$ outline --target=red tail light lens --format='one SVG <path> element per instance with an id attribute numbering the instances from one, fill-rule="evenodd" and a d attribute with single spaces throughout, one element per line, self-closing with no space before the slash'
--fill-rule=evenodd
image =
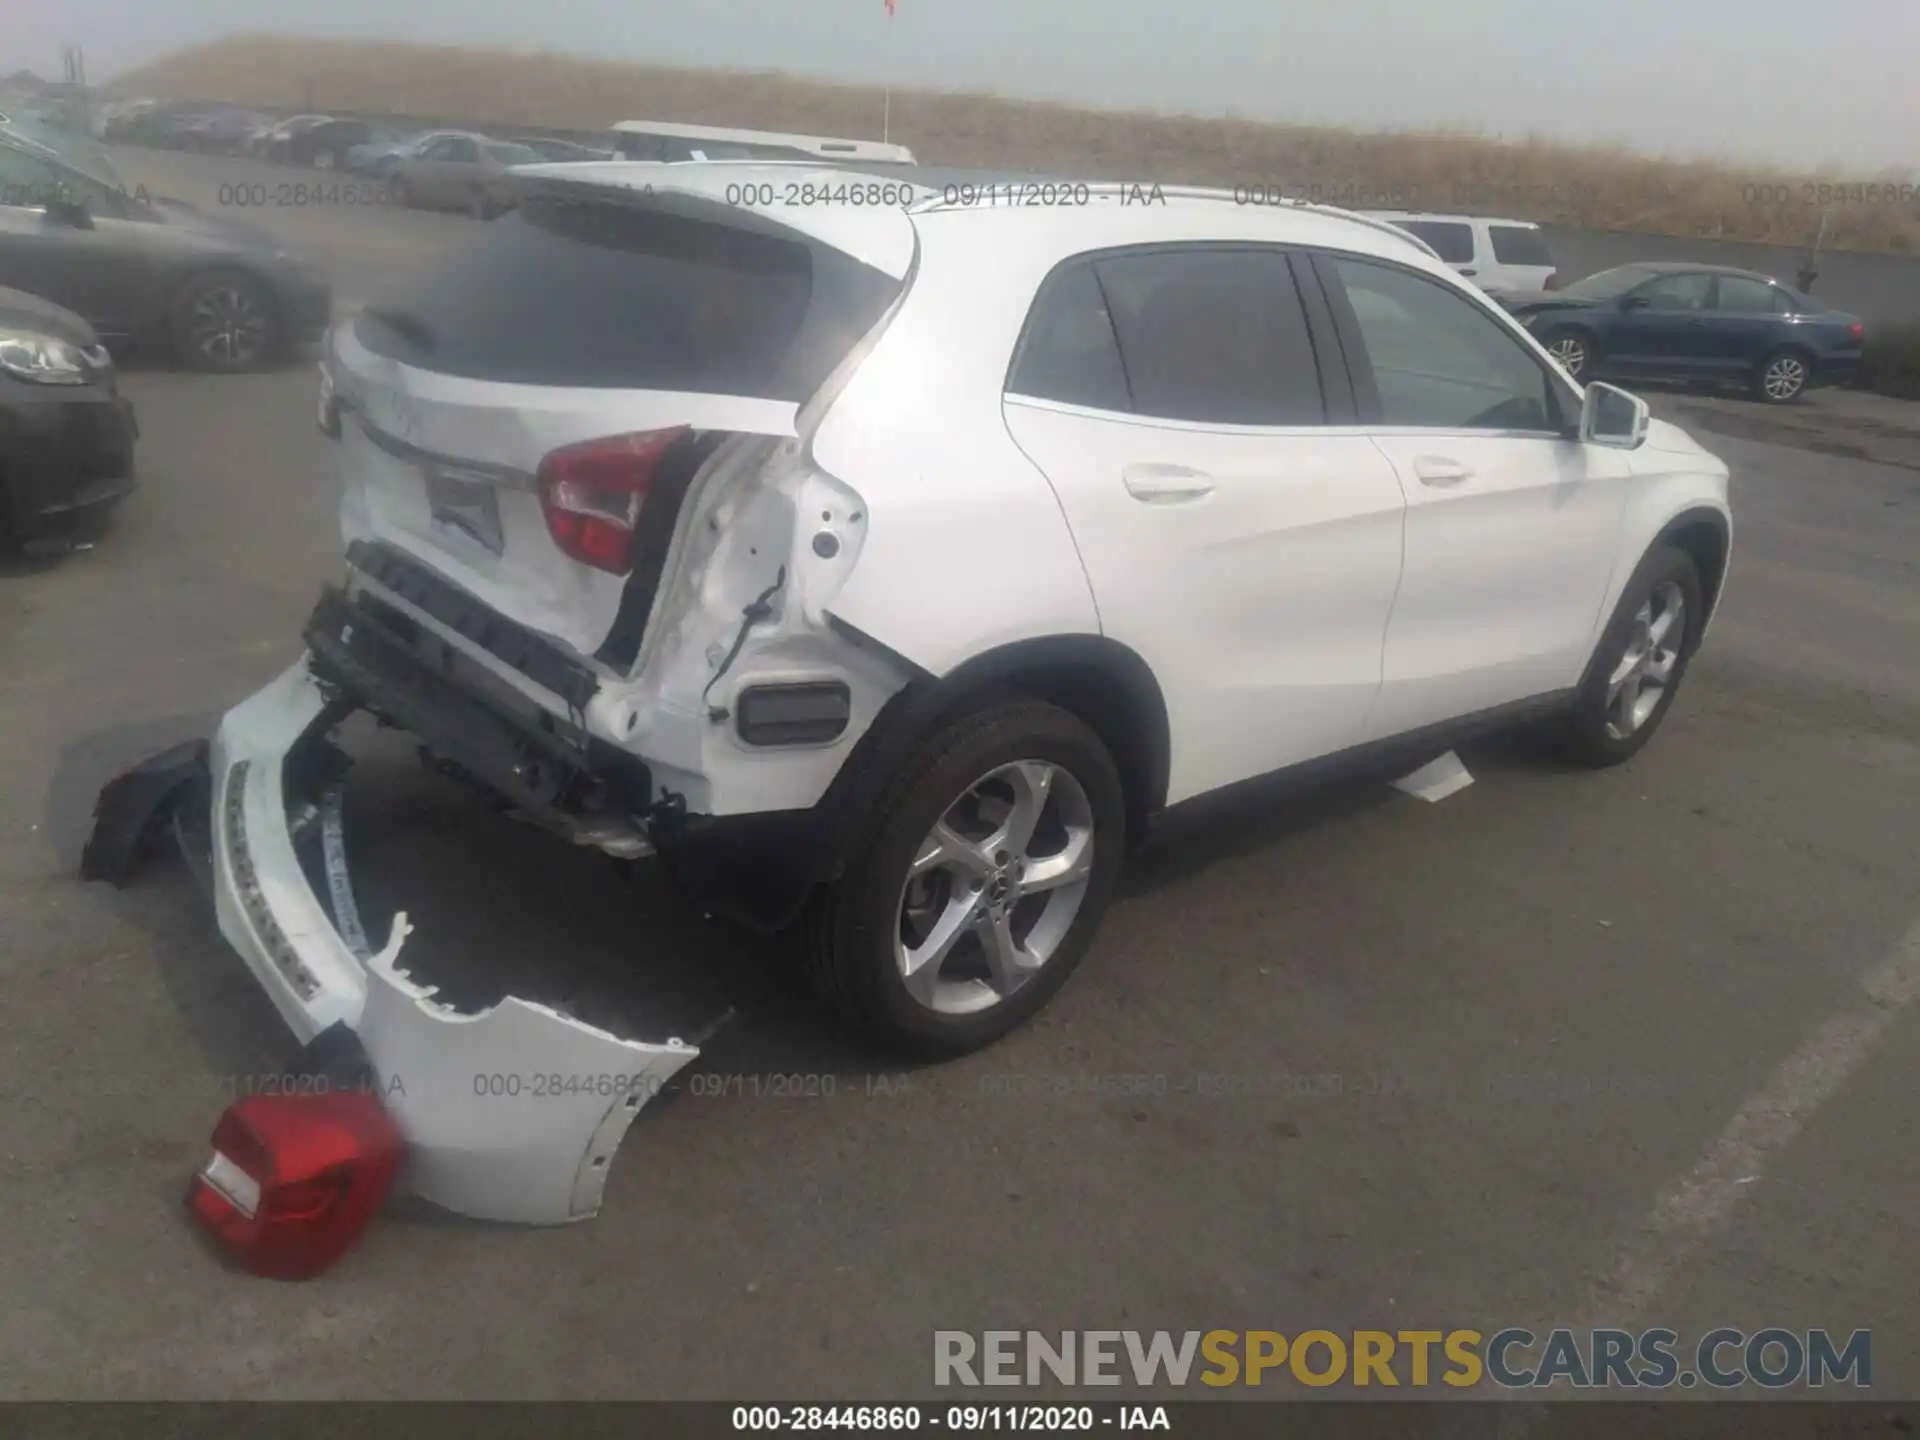
<path id="1" fill-rule="evenodd" d="M 1864 327 L 1862 323 L 1855 323 L 1850 328 L 1850 336 L 1855 342 L 1863 340 L 1864 331 Z"/>
<path id="2" fill-rule="evenodd" d="M 1550 272 L 1543 283 L 1543 289 L 1547 291 L 1553 291 L 1559 288 L 1560 282 L 1557 272 Z"/>
<path id="3" fill-rule="evenodd" d="M 364 1092 L 248 1096 L 227 1109 L 213 1131 L 213 1157 L 190 1182 L 186 1202 L 191 1215 L 250 1273 L 277 1279 L 306 1279 L 323 1272 L 350 1247 L 378 1211 L 391 1186 L 402 1151 L 402 1138 L 376 1097 Z"/>
<path id="4" fill-rule="evenodd" d="M 563 553 L 592 567 L 620 575 L 630 568 L 629 553 L 633 532 L 659 463 L 671 447 L 691 431 L 687 425 L 673 428 L 605 437 L 551 451 L 543 458 L 537 473 L 541 506 L 550 534 Z"/>

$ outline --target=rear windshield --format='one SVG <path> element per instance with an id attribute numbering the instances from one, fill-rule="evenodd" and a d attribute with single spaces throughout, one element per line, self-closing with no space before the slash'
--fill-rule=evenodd
<path id="1" fill-rule="evenodd" d="M 1490 227 L 1491 240 L 1496 261 L 1503 264 L 1543 267 L 1550 267 L 1554 264 L 1545 236 L 1539 229 L 1532 227 L 1494 225 Z"/>
<path id="2" fill-rule="evenodd" d="M 1393 222 L 1427 243 L 1442 261 L 1454 264 L 1471 263 L 1475 258 L 1474 240 L 1471 227 L 1466 223 L 1410 220 Z"/>
<path id="3" fill-rule="evenodd" d="M 887 309 L 901 283 L 826 246 L 723 224 L 727 208 L 714 204 L 712 219 L 614 200 L 530 196 L 419 282 L 370 305 L 355 319 L 355 336 L 373 352 L 441 373 L 510 383 L 601 388 L 665 389 L 803 402 Z"/>

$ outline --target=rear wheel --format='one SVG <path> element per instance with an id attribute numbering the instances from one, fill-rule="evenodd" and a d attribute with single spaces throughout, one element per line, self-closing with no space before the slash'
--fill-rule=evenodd
<path id="1" fill-rule="evenodd" d="M 330 150 L 322 148 L 316 151 L 313 156 L 312 161 L 313 168 L 318 170 L 329 171 L 337 168 L 337 160 L 335 154 Z"/>
<path id="2" fill-rule="evenodd" d="M 492 198 L 484 188 L 476 188 L 469 199 L 468 211 L 474 219 L 485 221 L 493 219 L 500 211 Z"/>
<path id="3" fill-rule="evenodd" d="M 390 170 L 386 172 L 388 179 L 388 194 L 390 202 L 396 206 L 407 207 L 412 204 L 412 193 L 404 176 Z"/>
<path id="4" fill-rule="evenodd" d="M 219 372 L 234 372 L 255 369 L 275 351 L 279 336 L 273 301 L 265 287 L 248 275 L 225 271 L 194 277 L 183 286 L 173 305 L 172 332 L 176 352 L 184 362 L 198 369 Z"/>
<path id="5" fill-rule="evenodd" d="M 1755 397 L 1766 403 L 1779 404 L 1793 403 L 1803 395 L 1811 380 L 1812 368 L 1810 357 L 1803 351 L 1791 348 L 1784 348 L 1774 352 L 1761 362 L 1753 382 Z"/>
<path id="6" fill-rule="evenodd" d="M 1593 359 L 1593 344 L 1591 336 L 1586 332 L 1573 327 L 1562 327 L 1549 332 L 1544 346 L 1574 380 L 1584 382 Z"/>
<path id="7" fill-rule="evenodd" d="M 1597 649 L 1562 735 L 1570 757 L 1597 768 L 1622 763 L 1644 748 L 1667 714 L 1696 647 L 1706 615 L 1697 566 L 1686 551 L 1662 544 L 1649 552 L 1631 578 Z"/>
<path id="8" fill-rule="evenodd" d="M 1122 789 L 1112 758 L 1094 731 L 1069 712 L 1037 701 L 1009 700 L 961 718 L 918 748 L 888 786 L 842 880 L 817 896 L 806 921 L 809 974 L 820 993 L 858 1034 L 887 1049 L 926 1059 L 954 1056 L 991 1044 L 1021 1024 L 1051 1000 L 1083 956 L 1118 881 L 1125 825 Z"/>

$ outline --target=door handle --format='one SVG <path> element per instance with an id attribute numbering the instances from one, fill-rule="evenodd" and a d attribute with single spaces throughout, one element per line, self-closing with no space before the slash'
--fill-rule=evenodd
<path id="1" fill-rule="evenodd" d="M 1430 486 L 1443 487 L 1457 484 L 1472 478 L 1474 473 L 1471 469 L 1447 457 L 1424 455 L 1415 457 L 1413 467 L 1416 475 L 1422 483 Z"/>
<path id="2" fill-rule="evenodd" d="M 1129 493 L 1138 499 L 1152 503 L 1163 503 L 1201 498 L 1213 491 L 1214 480 L 1205 473 L 1182 466 L 1166 464 L 1142 463 L 1127 466 L 1123 471 L 1123 481 Z"/>

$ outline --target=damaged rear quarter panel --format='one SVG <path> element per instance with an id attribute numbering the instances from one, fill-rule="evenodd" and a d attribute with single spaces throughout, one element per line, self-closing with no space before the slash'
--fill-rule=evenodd
<path id="1" fill-rule="evenodd" d="M 630 683 L 606 686 L 588 708 L 591 727 L 645 758 L 660 789 L 685 795 L 690 811 L 717 815 L 803 809 L 816 803 L 880 708 L 910 677 L 897 661 L 848 640 L 831 626 L 830 605 L 865 553 L 868 514 L 863 496 L 807 464 L 800 443 L 745 437 L 730 441 L 716 452 L 686 505 Z M 740 692 L 749 686 L 843 680 L 852 694 L 847 731 L 827 744 L 753 748 L 740 739 L 732 720 Z M 769 612 L 749 626 L 746 612 L 759 601 Z"/>
<path id="2" fill-rule="evenodd" d="M 1004 379 L 1033 295 L 1056 257 L 1051 249 L 985 246 L 971 241 L 970 215 L 963 210 L 916 215 L 921 241 L 917 272 L 906 302 L 809 438 L 811 463 L 857 491 L 869 509 L 869 532 L 858 562 L 830 604 L 833 614 L 937 677 L 989 649 L 1042 636 L 1101 633 L 1097 608 L 1066 519 L 1047 479 L 1014 444 L 1002 412 Z"/>

